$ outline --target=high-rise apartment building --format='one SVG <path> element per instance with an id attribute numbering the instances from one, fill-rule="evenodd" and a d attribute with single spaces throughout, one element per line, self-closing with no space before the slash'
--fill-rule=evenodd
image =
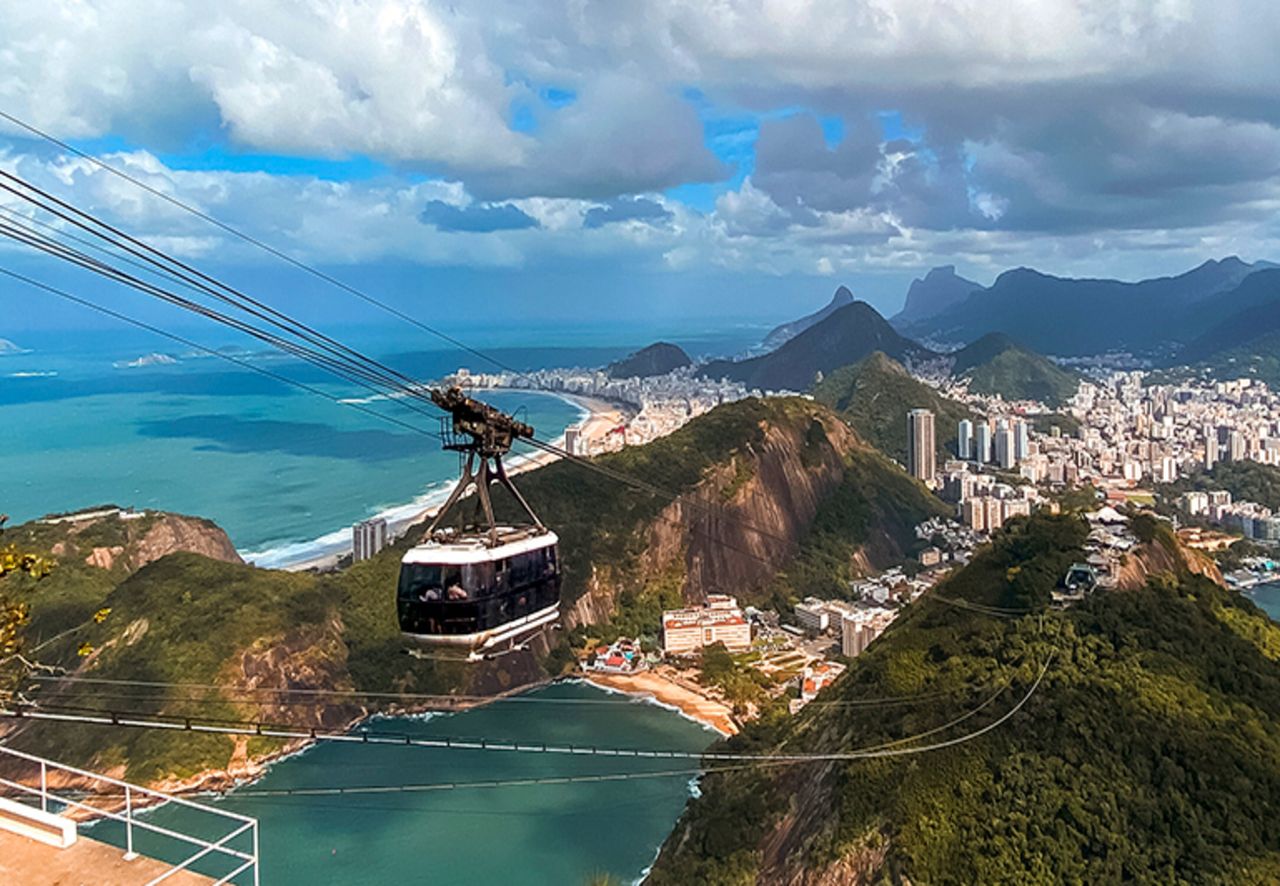
<path id="1" fill-rule="evenodd" d="M 1013 468 L 1016 462 L 1015 453 L 1015 434 L 1013 429 L 1002 420 L 998 425 L 995 435 L 995 460 L 999 467 L 1006 470 Z"/>
<path id="2" fill-rule="evenodd" d="M 986 420 L 980 420 L 977 424 L 975 432 L 975 445 L 974 460 L 982 464 L 989 463 L 992 459 L 992 437 L 990 425 Z"/>
<path id="3" fill-rule="evenodd" d="M 1013 423 L 1014 437 L 1014 455 L 1015 461 L 1020 463 L 1030 455 L 1030 449 L 1029 428 L 1028 424 L 1025 420 L 1019 419 Z"/>
<path id="4" fill-rule="evenodd" d="M 958 423 L 957 446 L 957 454 L 960 459 L 965 460 L 969 460 L 973 458 L 973 423 L 968 419 L 964 419 Z"/>
<path id="5" fill-rule="evenodd" d="M 384 548 L 388 541 L 388 530 L 387 521 L 383 518 L 373 518 L 355 524 L 352 529 L 353 547 L 353 560 L 357 562 L 371 558 Z"/>
<path id="6" fill-rule="evenodd" d="M 931 411 L 924 409 L 912 409 L 908 415 L 908 472 L 914 477 L 925 482 L 932 482 L 936 476 L 936 449 L 934 416 Z"/>

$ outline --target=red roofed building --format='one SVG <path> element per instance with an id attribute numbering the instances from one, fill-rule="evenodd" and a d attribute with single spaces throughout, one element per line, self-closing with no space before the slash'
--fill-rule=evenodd
<path id="1" fill-rule="evenodd" d="M 663 649 L 666 654 L 686 654 L 698 651 L 705 646 L 721 643 L 731 651 L 744 651 L 750 649 L 751 643 L 750 625 L 732 597 L 717 595 L 706 607 L 664 611 L 663 616 Z"/>

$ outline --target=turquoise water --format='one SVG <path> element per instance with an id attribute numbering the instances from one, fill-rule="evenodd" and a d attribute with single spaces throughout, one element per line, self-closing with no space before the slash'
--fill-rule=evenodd
<path id="1" fill-rule="evenodd" d="M 282 565 L 343 547 L 353 522 L 378 514 L 406 517 L 442 496 L 457 472 L 456 455 L 440 451 L 437 440 L 159 337 L 126 332 L 111 335 L 70 333 L 36 342 L 28 353 L 0 355 L 0 475 L 7 480 L 0 513 L 9 513 L 14 524 L 43 515 L 106 503 L 168 510 L 209 517 L 228 531 L 236 547 L 264 566 Z M 552 340 L 546 330 L 490 329 L 488 341 L 471 332 L 469 339 L 503 363 L 520 370 L 572 366 L 601 366 L 626 354 L 649 340 L 650 331 L 561 333 L 556 340 L 572 342 L 531 347 L 527 343 Z M 474 356 L 454 350 L 421 350 L 421 341 L 398 331 L 355 329 L 342 337 L 417 379 L 436 379 L 460 367 L 492 369 Z M 543 439 L 555 439 L 583 413 L 563 399 L 530 391 L 489 394 L 486 399 L 532 424 Z M 338 399 L 367 399 L 369 392 L 277 354 L 240 350 L 236 353 L 256 365 L 313 386 Z M 751 330 L 722 334 L 704 333 L 686 342 L 692 353 L 732 353 L 757 333 Z M 435 413 L 425 416 L 396 401 L 376 400 L 365 405 L 429 432 L 438 429 Z"/>
<path id="2" fill-rule="evenodd" d="M 1280 621 L 1280 582 L 1260 585 L 1248 591 L 1248 596 L 1274 620 Z"/>
<path id="3" fill-rule="evenodd" d="M 572 886 L 604 872 L 631 883 L 647 868 L 691 795 L 691 773 L 626 781 L 460 789 L 427 793 L 258 798 L 229 793 L 218 807 L 259 818 L 264 883 L 284 886 L 341 883 L 500 883 L 509 886 Z M 453 715 L 378 720 L 369 730 L 425 736 L 478 737 L 548 743 L 700 751 L 717 735 L 667 710 L 573 683 L 553 685 L 517 699 Z M 245 790 L 308 787 L 390 785 L 685 770 L 692 762 L 479 751 L 460 751 L 329 743 L 278 763 L 265 777 Z M 149 820 L 166 827 L 198 829 L 212 837 L 212 823 L 174 806 L 152 812 Z M 137 846 L 148 855 L 173 854 L 166 839 L 137 837 Z M 116 825 L 96 826 L 91 835 L 121 845 L 124 839 Z M 212 862 L 201 869 L 216 876 L 229 870 Z"/>
<path id="4" fill-rule="evenodd" d="M 181 357 L 176 364 L 126 367 L 137 351 L 39 354 L 7 356 L 0 363 L 0 471 L 7 481 L 1 508 L 16 523 L 48 513 L 107 503 L 171 510 L 208 517 L 221 524 L 241 551 L 266 554 L 265 563 L 344 540 L 351 523 L 437 497 L 457 471 L 457 456 L 441 451 L 436 439 L 211 358 Z M 544 393 L 495 393 L 488 398 L 500 408 L 521 414 L 546 439 L 554 439 L 583 414 L 579 407 Z M 285 371 L 340 398 L 357 398 L 369 392 L 332 382 L 305 367 L 259 358 L 274 371 Z M 438 429 L 437 418 L 418 414 L 395 402 L 375 401 L 365 405 L 430 432 Z M 457 358 L 441 355 L 435 375 L 442 374 Z"/>

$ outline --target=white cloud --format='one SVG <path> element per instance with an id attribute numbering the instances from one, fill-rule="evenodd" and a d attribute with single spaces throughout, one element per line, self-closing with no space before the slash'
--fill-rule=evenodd
<path id="1" fill-rule="evenodd" d="M 396 170 L 384 179 L 346 184 L 252 173 L 173 172 L 142 151 L 118 158 L 149 181 L 311 258 L 357 262 L 389 257 L 430 264 L 514 265 L 607 256 L 672 267 L 707 265 L 781 273 L 850 272 L 956 261 L 971 268 L 1026 262 L 1068 271 L 1178 264 L 1212 249 L 1274 254 L 1280 193 L 1279 8 L 1268 0 L 1034 0 L 1012 4 L 973 0 L 655 0 L 645 3 L 565 3 L 506 0 L 449 5 L 441 0 L 229 0 L 215 5 L 141 0 L 0 0 L 0 106 L 66 137 L 116 136 L 166 152 L 224 137 L 232 150 L 332 157 L 367 154 Z M 248 257 L 172 209 L 78 162 L 27 160 L 25 169 L 65 184 L 126 222 L 191 254 Z M 812 109 L 764 124 L 752 178 L 719 194 L 712 213 L 698 213 L 660 195 L 673 185 L 728 177 L 704 146 L 703 123 L 682 89 L 700 88 L 710 105 L 746 115 Z M 416 220 L 433 199 L 457 206 L 513 203 L 539 226 L 486 233 L 436 231 Z M 637 193 L 662 202 L 671 219 L 582 228 L 588 210 Z M 873 113 L 899 110 L 919 141 L 883 144 Z M 816 118 L 825 113 L 845 120 L 845 140 L 829 149 Z M 573 89 L 577 100 L 556 110 L 537 99 L 537 86 Z M 533 131 L 512 131 L 512 103 L 532 108 Z M 423 182 L 402 172 L 431 174 L 449 180 Z"/>

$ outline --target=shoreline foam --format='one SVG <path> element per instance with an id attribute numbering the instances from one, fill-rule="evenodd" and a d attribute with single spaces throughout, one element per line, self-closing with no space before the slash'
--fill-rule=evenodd
<path id="1" fill-rule="evenodd" d="M 652 672 L 642 672 L 634 674 L 607 674 L 594 672 L 581 675 L 579 679 L 605 691 L 626 695 L 641 701 L 670 710 L 727 738 L 738 733 L 739 727 L 733 717 L 731 709 L 722 703 L 702 695 Z"/>
<path id="2" fill-rule="evenodd" d="M 327 533 L 315 539 L 287 543 L 255 551 L 238 551 L 245 561 L 262 568 L 296 571 L 331 567 L 351 551 L 351 528 L 347 526 Z M 396 538 L 413 525 L 429 517 L 447 498 L 455 479 L 434 482 L 423 492 L 407 503 L 381 506 L 371 518 L 385 518 L 388 522 L 389 536 Z M 554 397 L 577 408 L 578 415 L 575 423 L 582 425 L 586 434 L 589 427 L 598 433 L 602 424 L 612 424 L 611 416 L 620 415 L 618 407 L 598 399 L 551 391 L 531 391 L 538 394 Z M 509 460 L 509 473 L 513 476 L 555 461 L 558 457 L 550 452 L 519 453 Z M 563 431 L 551 443 L 563 448 L 565 437 Z"/>

